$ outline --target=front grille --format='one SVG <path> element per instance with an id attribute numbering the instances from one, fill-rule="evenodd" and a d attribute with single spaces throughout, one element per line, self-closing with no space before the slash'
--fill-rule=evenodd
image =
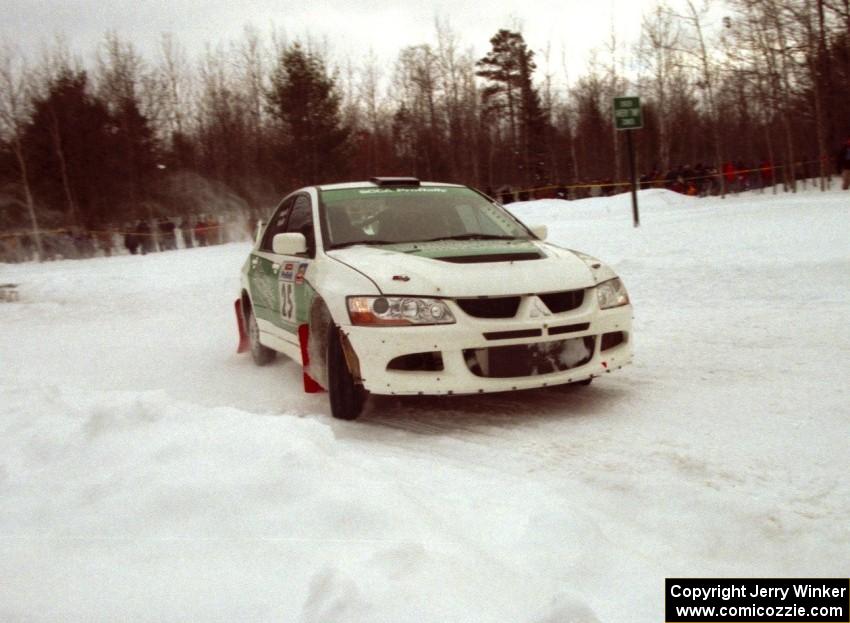
<path id="1" fill-rule="evenodd" d="M 572 290 L 542 294 L 537 295 L 546 305 L 552 313 L 560 313 L 576 309 L 582 305 L 584 297 L 584 290 Z"/>
<path id="2" fill-rule="evenodd" d="M 548 333 L 551 335 L 556 335 L 573 332 L 585 331 L 589 329 L 590 323 L 577 323 L 579 324 L 563 325 L 549 328 Z"/>
<path id="3" fill-rule="evenodd" d="M 487 340 L 512 339 L 527 337 L 538 337 L 542 335 L 542 329 L 528 329 L 526 330 L 516 330 L 492 332 L 484 332 L 483 335 Z"/>
<path id="4" fill-rule="evenodd" d="M 595 338 L 590 336 L 565 340 L 474 349 L 465 349 L 463 353 L 468 369 L 476 376 L 488 378 L 514 378 L 541 375 L 565 371 L 585 364 L 592 358 L 595 345 Z"/>
<path id="5" fill-rule="evenodd" d="M 511 318 L 516 315 L 520 302 L 520 296 L 514 296 L 510 297 L 504 297 L 465 299 L 456 299 L 456 302 L 463 311 L 471 316 L 479 318 Z"/>

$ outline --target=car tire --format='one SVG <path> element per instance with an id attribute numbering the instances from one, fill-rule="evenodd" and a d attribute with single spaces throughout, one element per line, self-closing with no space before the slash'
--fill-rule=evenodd
<path id="1" fill-rule="evenodd" d="M 328 390 L 332 416 L 337 419 L 348 420 L 355 420 L 362 411 L 366 397 L 366 391 L 355 380 L 349 369 L 346 361 L 339 330 L 335 325 L 331 325 L 328 330 L 327 376 L 328 380 Z"/>
<path id="2" fill-rule="evenodd" d="M 259 328 L 252 310 L 249 306 L 245 312 L 245 320 L 248 332 L 252 359 L 257 366 L 264 366 L 272 362 L 276 357 L 277 352 L 261 344 L 259 340 Z"/>

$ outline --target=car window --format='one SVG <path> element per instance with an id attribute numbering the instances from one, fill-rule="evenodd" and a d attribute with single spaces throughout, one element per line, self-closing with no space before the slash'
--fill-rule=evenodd
<path id="1" fill-rule="evenodd" d="M 395 243 L 457 238 L 496 238 L 528 240 L 529 232 L 515 218 L 502 208 L 469 188 L 428 186 L 424 187 L 384 189 L 369 188 L 337 189 L 322 192 L 322 206 L 326 231 L 325 248 L 357 243 Z"/>
<path id="2" fill-rule="evenodd" d="M 261 250 L 269 252 L 273 252 L 272 241 L 276 234 L 285 232 L 286 224 L 295 198 L 291 197 L 283 201 L 270 220 L 260 245 Z"/>
<path id="3" fill-rule="evenodd" d="M 306 195 L 298 195 L 295 199 L 291 214 L 286 227 L 286 232 L 297 233 L 302 233 L 305 237 L 307 244 L 308 253 L 312 258 L 315 244 L 312 209 L 310 198 Z"/>

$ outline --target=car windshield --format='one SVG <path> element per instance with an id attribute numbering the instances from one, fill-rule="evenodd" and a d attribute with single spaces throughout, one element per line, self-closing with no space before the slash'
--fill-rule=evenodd
<path id="1" fill-rule="evenodd" d="M 470 240 L 481 239 L 504 240 L 527 240 L 531 237 L 527 229 L 502 208 L 469 188 L 446 186 L 422 186 L 420 187 L 335 189 L 322 191 L 321 195 L 325 233 L 325 245 L 328 249 L 361 244 L 391 244 L 449 240 Z"/>

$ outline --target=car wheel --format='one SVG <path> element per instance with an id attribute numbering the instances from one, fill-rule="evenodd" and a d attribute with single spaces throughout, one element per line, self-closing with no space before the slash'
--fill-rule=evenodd
<path id="1" fill-rule="evenodd" d="M 259 366 L 264 366 L 272 362 L 276 356 L 277 352 L 261 344 L 259 338 L 259 329 L 252 309 L 249 307 L 245 312 L 246 322 L 248 329 L 251 353 L 254 363 Z"/>
<path id="2" fill-rule="evenodd" d="M 334 324 L 328 330 L 328 343 L 327 366 L 328 388 L 331 409 L 331 413 L 334 418 L 345 420 L 354 420 L 360 415 L 366 398 L 366 392 L 361 386 L 357 384 L 349 369 L 346 361 L 339 330 Z"/>

